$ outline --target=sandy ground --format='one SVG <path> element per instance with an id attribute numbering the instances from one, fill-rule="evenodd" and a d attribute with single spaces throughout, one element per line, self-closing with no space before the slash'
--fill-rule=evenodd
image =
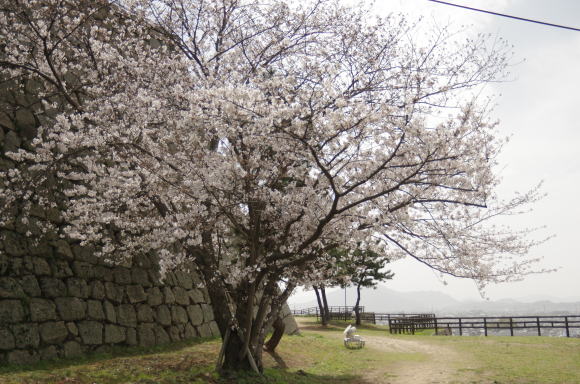
<path id="1" fill-rule="evenodd" d="M 364 377 L 364 384 L 370 383 L 375 384 L 485 384 L 493 382 L 477 376 L 475 372 L 480 366 L 473 356 L 459 352 L 451 347 L 444 346 L 423 340 L 411 340 L 392 337 L 386 332 L 384 336 L 368 335 L 364 331 L 360 333 L 366 341 L 365 348 L 373 349 L 384 352 L 417 354 L 420 358 L 415 361 L 403 361 L 384 367 L 377 367 L 365 372 L 356 372 Z M 327 336 L 342 340 L 343 336 L 341 332 L 327 332 Z M 314 327 L 310 324 L 298 324 L 302 330 L 315 330 L 319 327 Z M 432 336 L 436 337 L 446 337 L 444 336 Z"/>
<path id="2" fill-rule="evenodd" d="M 423 355 L 425 359 L 420 361 L 410 361 L 398 364 L 394 367 L 390 367 L 390 371 L 375 371 L 363 373 L 370 382 L 390 384 L 436 384 L 459 383 L 472 383 L 480 381 L 468 370 L 478 367 L 476 362 L 464 355 L 450 348 L 423 342 L 386 337 L 366 336 L 366 347 L 387 352 L 417 353 Z"/>

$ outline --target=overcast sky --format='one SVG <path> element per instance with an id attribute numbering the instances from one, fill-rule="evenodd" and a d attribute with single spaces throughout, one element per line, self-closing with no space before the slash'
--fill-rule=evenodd
<path id="1" fill-rule="evenodd" d="M 486 293 L 491 301 L 504 298 L 547 297 L 562 299 L 580 299 L 580 139 L 580 32 L 539 25 L 471 11 L 423 0 L 378 0 L 375 7 L 379 13 L 401 11 L 443 24 L 449 22 L 456 25 L 467 24 L 466 33 L 483 32 L 501 36 L 514 46 L 515 55 L 511 81 L 494 86 L 495 94 L 500 94 L 494 114 L 500 121 L 501 133 L 511 138 L 500 159 L 503 182 L 499 191 L 501 197 L 509 198 L 516 191 L 525 192 L 542 180 L 546 197 L 534 206 L 534 211 L 513 221 L 514 226 L 525 227 L 547 226 L 546 230 L 538 232 L 538 236 L 555 235 L 553 239 L 533 250 L 531 255 L 544 257 L 541 268 L 560 268 L 554 273 L 529 276 L 521 282 L 488 286 Z M 580 0 L 447 0 L 453 3 L 572 27 L 580 28 Z M 396 275 L 386 286 L 399 291 L 419 291 L 426 290 L 441 291 L 459 299 L 480 298 L 473 282 L 446 276 L 446 286 L 437 274 L 413 260 L 400 260 L 389 265 Z M 313 293 L 305 294 L 298 293 L 290 300 L 294 303 L 314 298 Z"/>

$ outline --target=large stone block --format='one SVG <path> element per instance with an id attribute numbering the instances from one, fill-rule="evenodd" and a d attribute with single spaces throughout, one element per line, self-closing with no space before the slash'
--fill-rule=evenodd
<path id="1" fill-rule="evenodd" d="M 106 324 L 105 327 L 105 344 L 115 344 L 124 342 L 126 339 L 126 328 L 110 324 Z"/>
<path id="2" fill-rule="evenodd" d="M 138 337 L 138 341 L 139 345 L 144 347 L 148 346 L 152 346 L 156 344 L 156 339 L 154 329 L 154 324 L 142 323 L 137 328 Z"/>
<path id="3" fill-rule="evenodd" d="M 201 307 L 204 314 L 204 322 L 209 322 L 214 320 L 214 315 L 213 310 L 211 306 L 207 304 L 201 304 Z"/>
<path id="4" fill-rule="evenodd" d="M 21 298 L 25 296 L 24 291 L 21 286 L 19 282 L 15 279 L 10 277 L 0 277 L 0 299 L 7 298 Z"/>
<path id="5" fill-rule="evenodd" d="M 67 337 L 69 332 L 64 322 L 60 321 L 61 322 L 46 322 L 41 324 L 39 328 L 40 336 L 43 343 L 48 344 L 61 344 Z"/>
<path id="6" fill-rule="evenodd" d="M 103 304 L 105 314 L 107 321 L 111 322 L 112 323 L 116 323 L 117 321 L 117 317 L 115 308 L 113 304 L 108 301 L 104 301 Z"/>
<path id="7" fill-rule="evenodd" d="M 147 304 L 141 304 L 137 306 L 137 318 L 139 322 L 153 322 L 154 320 L 154 314 L 152 308 Z"/>
<path id="8" fill-rule="evenodd" d="M 164 328 L 159 325 L 154 326 L 154 330 L 156 338 L 156 344 L 159 345 L 169 343 L 171 340 Z"/>
<path id="9" fill-rule="evenodd" d="M 171 310 L 172 322 L 175 324 L 184 324 L 188 322 L 188 317 L 187 313 L 183 307 L 179 306 L 171 306 Z"/>
<path id="10" fill-rule="evenodd" d="M 172 287 L 176 286 L 176 280 L 175 276 L 173 272 L 166 272 L 166 273 L 163 280 L 164 285 L 168 287 Z"/>
<path id="11" fill-rule="evenodd" d="M 137 336 L 137 332 L 135 328 L 127 328 L 127 340 L 126 338 L 127 345 L 132 346 L 134 346 L 138 344 Z"/>
<path id="12" fill-rule="evenodd" d="M 6 275 L 10 265 L 9 256 L 4 252 L 0 252 L 0 276 Z M 3 243 L 1 237 L 0 240 L 0 250 L 3 250 Z"/>
<path id="13" fill-rule="evenodd" d="M 67 260 L 59 259 L 57 260 L 53 260 L 51 264 L 52 264 L 52 268 L 53 276 L 59 278 L 65 278 L 73 276 L 73 273 Z"/>
<path id="14" fill-rule="evenodd" d="M 42 292 L 45 297 L 53 298 L 66 296 L 67 289 L 65 284 L 62 280 L 54 278 L 48 277 L 43 277 L 39 279 L 40 285 Z"/>
<path id="15" fill-rule="evenodd" d="M 68 295 L 74 297 L 81 298 L 85 299 L 89 297 L 89 291 L 90 293 L 89 287 L 86 280 L 72 277 L 66 280 L 67 288 Z"/>
<path id="16" fill-rule="evenodd" d="M 90 279 L 94 278 L 95 271 L 94 269 L 94 265 L 87 262 L 77 261 L 73 261 L 72 265 L 72 269 L 75 276 L 79 278 L 86 279 Z"/>
<path id="17" fill-rule="evenodd" d="M 202 293 L 199 289 L 192 289 L 188 291 L 188 295 L 189 295 L 191 301 L 196 304 L 203 303 L 205 303 L 205 301 L 204 297 Z"/>
<path id="18" fill-rule="evenodd" d="M 131 269 L 131 271 L 132 283 L 135 284 L 140 285 L 144 287 L 150 287 L 151 285 L 147 271 L 142 268 L 136 267 L 135 267 Z"/>
<path id="19" fill-rule="evenodd" d="M 33 237 L 27 239 L 27 246 L 30 256 L 39 256 L 45 258 L 52 258 L 54 253 L 53 249 L 47 241 L 40 240 L 40 242 L 37 238 Z"/>
<path id="20" fill-rule="evenodd" d="M 204 286 L 203 280 L 198 272 L 192 270 L 191 269 L 189 273 L 193 281 L 194 288 L 200 288 Z"/>
<path id="21" fill-rule="evenodd" d="M 137 324 L 137 319 L 135 310 L 133 305 L 128 304 L 124 304 L 117 307 L 117 320 L 118 324 L 129 327 L 135 327 Z"/>
<path id="22" fill-rule="evenodd" d="M 133 257 L 133 265 L 141 268 L 148 269 L 152 267 L 152 264 L 148 255 L 144 254 L 138 254 Z"/>
<path id="23" fill-rule="evenodd" d="M 168 328 L 169 334 L 171 341 L 176 342 L 182 340 L 182 338 L 178 327 L 176 326 L 172 326 Z"/>
<path id="24" fill-rule="evenodd" d="M 70 358 L 79 356 L 83 354 L 83 347 L 76 341 L 69 341 L 64 344 L 63 353 L 66 358 Z"/>
<path id="25" fill-rule="evenodd" d="M 161 277 L 160 271 L 156 269 L 148 269 L 147 272 L 149 276 L 149 280 L 150 280 L 153 286 L 162 286 L 163 284 Z"/>
<path id="26" fill-rule="evenodd" d="M 154 287 L 147 290 L 147 303 L 152 306 L 157 306 L 163 303 L 163 295 L 158 287 Z"/>
<path id="27" fill-rule="evenodd" d="M 8 266 L 7 270 L 9 275 L 13 277 L 18 276 L 20 276 L 28 274 L 26 266 L 23 258 L 19 257 L 8 256 L 8 261 L 7 259 Z M 4 253 L 5 252 L 0 252 L 0 253 Z"/>
<path id="28" fill-rule="evenodd" d="M 94 267 L 94 278 L 99 281 L 106 282 L 113 282 L 114 279 L 110 268 L 100 265 L 98 265 Z"/>
<path id="29" fill-rule="evenodd" d="M 139 285 L 130 285 L 126 287 L 127 295 L 128 298 L 130 303 L 138 303 L 146 301 L 147 298 L 144 291 L 143 287 Z"/>
<path id="30" fill-rule="evenodd" d="M 53 301 L 44 299 L 31 299 L 30 302 L 30 317 L 33 322 L 42 322 L 57 319 L 56 306 Z"/>
<path id="31" fill-rule="evenodd" d="M 204 319 L 203 315 L 203 311 L 199 305 L 191 305 L 187 307 L 187 311 L 189 318 L 191 322 L 194 326 L 198 326 L 202 324 Z"/>
<path id="32" fill-rule="evenodd" d="M 204 297 L 204 300 L 206 304 L 211 304 L 211 299 L 207 290 L 207 289 L 202 287 L 200 290 L 202 293 Z"/>
<path id="33" fill-rule="evenodd" d="M 40 359 L 43 361 L 48 361 L 55 360 L 59 358 L 59 350 L 53 345 L 47 347 L 40 350 Z"/>
<path id="34" fill-rule="evenodd" d="M 171 313 L 169 309 L 166 305 L 161 305 L 156 308 L 156 322 L 162 325 L 167 326 L 171 325 Z"/>
<path id="35" fill-rule="evenodd" d="M 25 294 L 30 297 L 37 297 L 41 296 L 41 291 L 40 286 L 37 279 L 34 275 L 25 275 L 20 279 L 20 283 Z"/>
<path id="36" fill-rule="evenodd" d="M 187 339 L 192 339 L 198 337 L 197 331 L 196 331 L 195 327 L 193 327 L 191 323 L 187 323 L 185 326 L 184 334 L 184 338 Z"/>
<path id="37" fill-rule="evenodd" d="M 27 347 L 37 348 L 40 343 L 39 329 L 37 323 L 21 323 L 12 326 L 11 330 L 14 336 L 16 345 L 20 348 L 29 348 Z"/>
<path id="38" fill-rule="evenodd" d="M 103 320 L 105 319 L 105 315 L 102 304 L 100 301 L 94 300 L 88 300 L 87 303 L 87 314 L 89 319 L 96 320 Z"/>
<path id="39" fill-rule="evenodd" d="M 0 300 L 0 324 L 14 323 L 18 323 L 23 321 L 24 317 L 24 309 L 21 302 L 18 300 Z"/>
<path id="40" fill-rule="evenodd" d="M 104 284 L 100 281 L 97 280 L 90 283 L 90 297 L 97 300 L 103 300 L 105 297 L 105 289 Z"/>
<path id="41" fill-rule="evenodd" d="M 208 338 L 213 336 L 212 331 L 209 324 L 207 323 L 205 323 L 198 327 L 197 328 L 198 332 L 202 338 Z"/>
<path id="42" fill-rule="evenodd" d="M 26 365 L 35 363 L 39 361 L 39 357 L 38 353 L 32 351 L 24 350 L 16 350 L 7 354 L 7 361 L 9 364 L 22 365 Z"/>
<path id="43" fill-rule="evenodd" d="M 26 239 L 22 236 L 14 232 L 10 231 L 2 231 L 2 236 L 4 239 L 4 249 L 8 255 L 17 257 L 25 255 L 27 252 L 27 244 Z"/>
<path id="44" fill-rule="evenodd" d="M 50 244 L 54 247 L 54 251 L 56 256 L 71 260 L 75 257 L 74 256 L 69 243 L 65 239 L 61 239 L 53 242 Z M 80 272 L 86 272 L 86 270 L 81 271 L 75 270 L 74 263 L 73 265 L 73 269 L 76 275 L 80 277 L 91 277 L 89 276 L 81 276 Z"/>
<path id="45" fill-rule="evenodd" d="M 216 322 L 214 321 L 213 321 L 209 323 L 210 328 L 213 336 L 216 337 L 221 335 L 219 328 Z"/>
<path id="46" fill-rule="evenodd" d="M 166 304 L 171 304 L 175 303 L 175 297 L 171 288 L 169 287 L 165 287 L 163 288 L 164 302 Z"/>
<path id="47" fill-rule="evenodd" d="M 16 345 L 14 336 L 10 330 L 6 328 L 0 328 L 0 350 L 10 350 L 14 349 Z"/>
<path id="48" fill-rule="evenodd" d="M 55 302 L 61 319 L 66 321 L 81 320 L 85 318 L 86 314 L 86 302 L 80 299 L 76 298 L 56 298 Z"/>
<path id="49" fill-rule="evenodd" d="M 115 267 L 113 270 L 113 274 L 115 283 L 123 285 L 127 285 L 131 284 L 131 273 L 129 268 L 121 267 Z"/>
<path id="50" fill-rule="evenodd" d="M 177 271 L 175 272 L 175 276 L 177 283 L 177 285 L 187 290 L 191 289 L 193 286 L 193 280 L 190 273 L 189 273 L 185 271 Z"/>
<path id="51" fill-rule="evenodd" d="M 68 322 L 67 324 L 66 322 L 67 331 L 68 329 L 69 333 L 75 337 L 79 336 L 79 333 L 77 325 L 73 322 Z"/>
<path id="52" fill-rule="evenodd" d="M 80 336 L 84 344 L 89 345 L 101 345 L 103 342 L 103 326 L 100 322 L 94 321 L 80 321 L 78 325 Z"/>
<path id="53" fill-rule="evenodd" d="M 173 290 L 175 298 L 176 303 L 180 305 L 185 305 L 183 306 L 189 305 L 190 301 L 189 295 L 185 289 L 181 287 L 175 287 Z"/>
<path id="54" fill-rule="evenodd" d="M 88 262 L 92 264 L 96 264 L 98 260 L 98 256 L 95 256 L 95 251 L 93 247 L 87 246 L 73 245 L 71 248 L 76 260 Z"/>
<path id="55" fill-rule="evenodd" d="M 125 295 L 125 291 L 123 287 L 114 283 L 110 282 L 107 282 L 103 285 L 105 285 L 105 290 L 106 298 L 111 301 L 115 303 L 122 303 Z"/>
<path id="56" fill-rule="evenodd" d="M 47 261 L 43 258 L 39 257 L 33 257 L 32 260 L 34 270 L 34 274 L 37 276 L 50 276 L 52 273 L 50 266 Z"/>

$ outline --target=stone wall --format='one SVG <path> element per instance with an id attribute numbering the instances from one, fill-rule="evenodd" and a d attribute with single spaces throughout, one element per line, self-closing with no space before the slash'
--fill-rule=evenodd
<path id="1" fill-rule="evenodd" d="M 30 363 L 40 360 L 74 356 L 93 351 L 103 351 L 112 346 L 149 346 L 198 337 L 219 336 L 206 290 L 198 287 L 202 283 L 196 273 L 180 271 L 167 274 L 164 284 L 160 282 L 156 261 L 146 256 L 136 258 L 132 266 L 109 266 L 79 247 L 71 247 L 64 241 L 55 243 L 47 250 L 51 256 L 33 256 L 22 246 L 14 242 L 19 241 L 5 231 L 2 233 L 4 249 L 0 257 L 0 363 Z"/>

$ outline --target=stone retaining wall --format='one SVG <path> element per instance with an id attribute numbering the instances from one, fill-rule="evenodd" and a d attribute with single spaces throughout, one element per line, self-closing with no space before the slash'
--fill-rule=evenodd
<path id="1" fill-rule="evenodd" d="M 155 260 L 145 256 L 137 258 L 131 267 L 106 265 L 78 247 L 71 247 L 64 241 L 50 246 L 52 253 L 49 257 L 33 256 L 14 244 L 5 230 L 2 234 L 4 249 L 0 256 L 0 363 L 30 363 L 42 360 L 74 356 L 94 351 L 105 351 L 113 345 L 134 346 L 151 346 L 190 338 L 218 336 L 219 331 L 215 322 L 207 293 L 196 273 L 180 271 L 167 274 L 164 284 L 160 283 Z"/>

